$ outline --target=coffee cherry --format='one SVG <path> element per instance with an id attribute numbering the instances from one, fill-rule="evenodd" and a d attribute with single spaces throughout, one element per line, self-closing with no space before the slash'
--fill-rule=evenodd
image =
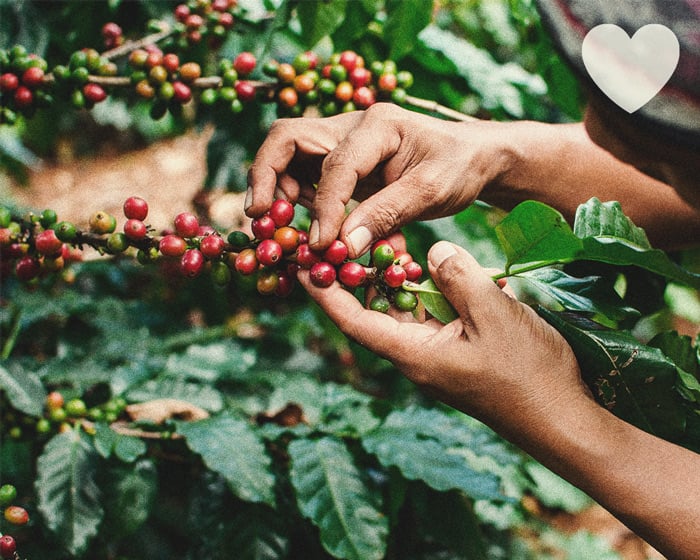
<path id="1" fill-rule="evenodd" d="M 33 257 L 29 256 L 25 256 L 18 260 L 15 266 L 15 272 L 18 279 L 22 281 L 29 281 L 38 276 L 41 270 L 39 261 Z"/>
<path id="2" fill-rule="evenodd" d="M 374 91 L 368 87 L 362 86 L 354 90 L 352 99 L 358 108 L 367 108 L 372 105 L 376 102 L 376 97 Z"/>
<path id="3" fill-rule="evenodd" d="M 279 285 L 279 277 L 277 271 L 273 270 L 263 270 L 258 276 L 256 283 L 256 290 L 262 295 L 269 295 L 275 293 Z"/>
<path id="4" fill-rule="evenodd" d="M 47 229 L 37 234 L 35 238 L 35 247 L 38 253 L 47 256 L 51 256 L 60 255 L 63 243 L 57 236 L 55 231 L 51 229 Z"/>
<path id="5" fill-rule="evenodd" d="M 294 227 L 288 226 L 284 226 L 277 229 L 274 233 L 273 238 L 281 247 L 284 254 L 294 253 L 299 245 L 299 232 Z"/>
<path id="6" fill-rule="evenodd" d="M 260 264 L 264 266 L 271 266 L 278 262 L 281 259 L 283 252 L 281 245 L 273 239 L 266 239 L 261 241 L 256 249 L 256 257 Z"/>
<path id="7" fill-rule="evenodd" d="M 373 297 L 370 302 L 369 307 L 371 310 L 379 312 L 384 313 L 388 312 L 391 306 L 390 301 L 383 295 L 380 294 Z"/>
<path id="8" fill-rule="evenodd" d="M 279 297 L 284 298 L 290 295 L 293 290 L 295 283 L 295 278 L 287 272 L 278 272 L 278 284 L 275 290 L 274 294 Z"/>
<path id="9" fill-rule="evenodd" d="M 252 248 L 245 248 L 237 256 L 234 262 L 234 267 L 241 275 L 250 275 L 258 269 L 259 265 L 256 254 L 256 250 Z"/>
<path id="10" fill-rule="evenodd" d="M 27 511 L 23 507 L 14 505 L 6 508 L 4 512 L 5 520 L 14 525 L 23 525 L 28 522 L 29 518 Z"/>
<path id="11" fill-rule="evenodd" d="M 47 395 L 46 400 L 46 407 L 50 410 L 62 408 L 64 404 L 64 397 L 60 392 L 56 391 L 52 391 Z"/>
<path id="12" fill-rule="evenodd" d="M 108 237 L 107 242 L 107 250 L 112 254 L 117 254 L 122 252 L 126 250 L 129 246 L 129 242 L 127 237 L 125 234 L 118 232 L 114 232 Z"/>
<path id="13" fill-rule="evenodd" d="M 420 279 L 423 273 L 422 267 L 418 262 L 412 261 L 403 265 L 404 269 L 406 273 L 406 280 L 414 282 Z"/>
<path id="14" fill-rule="evenodd" d="M 187 248 L 187 245 L 184 239 L 174 234 L 167 234 L 159 242 L 159 250 L 164 256 L 173 257 L 178 257 L 182 256 Z"/>
<path id="15" fill-rule="evenodd" d="M 211 259 L 215 259 L 221 256 L 226 242 L 217 234 L 210 234 L 201 239 L 199 248 L 205 258 Z"/>
<path id="16" fill-rule="evenodd" d="M 123 210 L 124 214 L 127 219 L 145 220 L 148 214 L 149 207 L 147 202 L 143 198 L 136 196 L 131 196 L 124 201 Z"/>
<path id="17" fill-rule="evenodd" d="M 251 73 L 254 69 L 256 65 L 256 58 L 252 53 L 248 52 L 243 52 L 237 55 L 233 62 L 233 67 L 240 75 L 245 76 Z"/>
<path id="18" fill-rule="evenodd" d="M 311 267 L 309 272 L 312 283 L 318 287 L 328 287 L 336 280 L 336 271 L 332 264 L 322 261 L 315 264 Z"/>
<path id="19" fill-rule="evenodd" d="M 374 248 L 372 254 L 372 262 L 379 270 L 383 270 L 389 266 L 394 261 L 395 255 L 394 250 L 388 242 L 379 245 Z"/>
<path id="20" fill-rule="evenodd" d="M 42 213 L 40 217 L 40 222 L 43 227 L 47 229 L 54 225 L 57 221 L 57 215 L 55 211 L 51 209 L 45 209 Z M 0 220 L 0 227 L 7 227 L 2 225 L 2 220 Z"/>
<path id="21" fill-rule="evenodd" d="M 278 100 L 281 106 L 288 108 L 294 107 L 298 102 L 299 97 L 297 91 L 292 87 L 283 87 L 278 93 Z"/>
<path id="22" fill-rule="evenodd" d="M 387 93 L 389 93 L 395 90 L 397 86 L 397 78 L 395 74 L 391 73 L 384 73 L 378 78 L 377 82 L 377 86 L 380 91 Z"/>
<path id="23" fill-rule="evenodd" d="M 383 274 L 383 278 L 386 285 L 392 288 L 396 288 L 401 286 L 406 279 L 406 273 L 403 267 L 397 264 L 392 264 L 385 269 Z"/>
<path id="24" fill-rule="evenodd" d="M 338 271 L 338 277 L 340 282 L 345 286 L 352 289 L 356 288 L 364 284 L 367 277 L 366 268 L 359 263 L 351 261 L 343 264 Z"/>
<path id="25" fill-rule="evenodd" d="M 140 240 L 145 238 L 148 232 L 147 227 L 143 221 L 136 219 L 128 219 L 123 226 L 125 235 L 130 239 L 136 241 Z"/>
<path id="26" fill-rule="evenodd" d="M 103 234 L 112 233 L 116 227 L 116 218 L 104 211 L 100 211 L 93 213 L 89 220 L 89 227 L 92 232 L 99 234 Z"/>
<path id="27" fill-rule="evenodd" d="M 342 103 L 348 102 L 352 100 L 354 92 L 354 89 L 351 83 L 347 81 L 342 81 L 336 86 L 335 93 L 335 98 Z"/>
<path id="28" fill-rule="evenodd" d="M 292 84 L 294 79 L 296 76 L 296 71 L 292 65 L 288 63 L 282 63 L 278 65 L 277 72 L 277 78 L 280 84 Z"/>
<path id="29" fill-rule="evenodd" d="M 79 418 L 84 417 L 87 413 L 87 407 L 85 403 L 82 399 L 78 398 L 74 398 L 66 402 L 65 407 L 65 411 L 68 417 L 75 418 Z"/>
<path id="30" fill-rule="evenodd" d="M 197 218 L 194 214 L 187 212 L 182 212 L 175 217 L 174 224 L 177 234 L 185 238 L 195 237 L 199 230 L 199 222 Z"/>
<path id="31" fill-rule="evenodd" d="M 189 102 L 192 98 L 192 91 L 190 87 L 184 83 L 180 81 L 176 81 L 172 83 L 173 94 L 173 98 L 178 102 L 183 104 Z"/>
<path id="32" fill-rule="evenodd" d="M 303 269 L 310 269 L 312 266 L 321 261 L 321 255 L 311 249 L 308 243 L 302 243 L 297 248 L 295 253 L 296 261 Z"/>
<path id="33" fill-rule="evenodd" d="M 187 249 L 181 258 L 180 265 L 180 269 L 183 275 L 187 276 L 189 278 L 194 278 L 200 274 L 204 265 L 204 255 L 197 249 Z"/>
<path id="34" fill-rule="evenodd" d="M 101 85 L 93 83 L 88 83 L 83 86 L 83 94 L 86 100 L 92 103 L 98 103 L 103 101 L 107 98 L 107 93 Z"/>
<path id="35" fill-rule="evenodd" d="M 252 220 L 251 225 L 251 229 L 255 237 L 260 240 L 269 239 L 273 237 L 276 225 L 268 212 L 258 218 Z"/>
<path id="36" fill-rule="evenodd" d="M 417 306 L 418 302 L 418 298 L 414 293 L 403 290 L 399 290 L 394 296 L 394 304 L 399 310 L 407 312 L 413 311 Z"/>
<path id="37" fill-rule="evenodd" d="M 250 244 L 250 240 L 249 235 L 242 231 L 238 230 L 230 233 L 227 238 L 228 243 L 236 250 L 242 249 L 246 247 Z"/>
<path id="38" fill-rule="evenodd" d="M 226 263 L 220 261 L 213 263 L 211 270 L 211 276 L 215 283 L 220 286 L 225 286 L 230 282 L 231 278 L 231 271 L 229 267 Z"/>
<path id="39" fill-rule="evenodd" d="M 7 73 L 0 75 L 0 92 L 11 92 L 16 90 L 19 85 L 19 79 L 17 75 L 13 73 Z"/>
<path id="40" fill-rule="evenodd" d="M 269 211 L 270 216 L 277 227 L 281 227 L 288 226 L 293 220 L 295 213 L 294 206 L 286 200 L 282 199 L 275 199 L 272 204 Z"/>
<path id="41" fill-rule="evenodd" d="M 0 557 L 4 559 L 12 559 L 15 557 L 16 549 L 16 544 L 15 540 L 12 536 L 8 535 L 3 535 L 0 539 Z"/>
<path id="42" fill-rule="evenodd" d="M 238 97 L 241 102 L 251 102 L 255 100 L 257 91 L 255 86 L 249 81 L 242 80 L 236 82 L 234 88 Z"/>
<path id="43" fill-rule="evenodd" d="M 14 100 L 15 104 L 19 109 L 31 107 L 34 99 L 34 95 L 30 89 L 25 86 L 21 85 L 14 91 Z"/>
<path id="44" fill-rule="evenodd" d="M 17 491 L 15 486 L 11 484 L 5 484 L 0 487 L 0 505 L 6 505 L 12 503 L 16 499 L 17 495 Z"/>
<path id="45" fill-rule="evenodd" d="M 323 255 L 324 260 L 334 265 L 339 265 L 344 262 L 348 255 L 348 248 L 342 241 L 335 239 L 325 251 Z"/>
<path id="46" fill-rule="evenodd" d="M 44 76 L 44 72 L 41 68 L 37 67 L 29 67 L 22 75 L 21 82 L 29 88 L 33 89 L 39 86 L 43 83 Z"/>
<path id="47" fill-rule="evenodd" d="M 170 74 L 174 74 L 178 69 L 180 65 L 179 57 L 174 53 L 168 53 L 163 55 L 162 65 Z"/>
<path id="48" fill-rule="evenodd" d="M 58 223 L 54 229 L 58 238 L 65 243 L 69 243 L 73 241 L 77 238 L 77 229 L 74 224 L 66 221 L 61 221 L 63 222 Z"/>
<path id="49" fill-rule="evenodd" d="M 179 72 L 180 79 L 186 82 L 191 82 L 201 77 L 201 67 L 198 63 L 194 62 L 186 62 L 180 67 Z"/>

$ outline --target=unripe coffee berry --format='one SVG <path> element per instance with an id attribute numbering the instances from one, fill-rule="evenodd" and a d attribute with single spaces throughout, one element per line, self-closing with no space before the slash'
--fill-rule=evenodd
<path id="1" fill-rule="evenodd" d="M 403 290 L 399 290 L 394 297 L 394 304 L 396 308 L 402 311 L 409 312 L 414 310 L 417 306 L 418 302 L 418 298 L 414 293 Z"/>
<path id="2" fill-rule="evenodd" d="M 181 258 L 180 265 L 180 269 L 183 275 L 187 276 L 189 278 L 194 278 L 200 274 L 204 264 L 204 257 L 199 249 L 187 249 Z"/>
<path id="3" fill-rule="evenodd" d="M 124 233 L 129 239 L 137 241 L 142 239 L 146 237 L 147 233 L 147 228 L 144 222 L 140 220 L 136 219 L 130 219 L 125 222 L 124 227 Z"/>
<path id="4" fill-rule="evenodd" d="M 394 260 L 395 255 L 394 250 L 389 243 L 384 243 L 377 246 L 372 253 L 372 262 L 379 270 L 383 270 L 389 266 Z"/>
<path id="5" fill-rule="evenodd" d="M 335 239 L 325 251 L 323 255 L 324 260 L 336 266 L 342 264 L 348 256 L 348 248 L 342 241 Z"/>
<path id="6" fill-rule="evenodd" d="M 359 263 L 351 261 L 343 264 L 338 271 L 338 277 L 340 282 L 345 286 L 352 289 L 359 287 L 365 283 L 367 277 L 366 268 Z"/>
<path id="7" fill-rule="evenodd" d="M 65 409 L 67 416 L 74 418 L 78 418 L 83 417 L 87 414 L 87 407 L 85 403 L 82 399 L 78 398 L 74 398 L 65 403 Z"/>
<path id="8" fill-rule="evenodd" d="M 194 214 L 187 212 L 182 212 L 175 217 L 174 224 L 177 234 L 184 238 L 194 237 L 198 234 L 199 228 L 199 223 L 197 218 Z"/>
<path id="9" fill-rule="evenodd" d="M 380 294 L 373 297 L 370 302 L 369 307 L 371 310 L 376 311 L 383 313 L 387 313 L 390 309 L 391 305 L 390 301 L 383 295 Z"/>
<path id="10" fill-rule="evenodd" d="M 201 68 L 199 64 L 194 62 L 188 62 L 183 64 L 180 68 L 179 73 L 180 78 L 186 82 L 191 82 L 197 79 L 201 76 Z"/>
<path id="11" fill-rule="evenodd" d="M 27 511 L 23 507 L 14 505 L 6 508 L 4 512 L 5 520 L 14 525 L 23 525 L 28 522 L 29 518 Z"/>
<path id="12" fill-rule="evenodd" d="M 273 239 L 266 239 L 261 241 L 256 249 L 256 259 L 264 266 L 272 266 L 280 260 L 283 254 L 283 251 L 281 245 Z"/>
<path id="13" fill-rule="evenodd" d="M 120 253 L 126 250 L 129 246 L 128 238 L 125 234 L 118 232 L 114 232 L 108 237 L 107 242 L 107 249 L 111 254 L 115 254 Z"/>
<path id="14" fill-rule="evenodd" d="M 133 196 L 126 199 L 123 206 L 123 211 L 126 218 L 129 219 L 145 220 L 148 214 L 149 207 L 147 202 L 142 198 L 137 196 Z"/>
<path id="15" fill-rule="evenodd" d="M 17 491 L 15 486 L 10 484 L 4 484 L 0 489 L 0 505 L 4 506 L 11 503 L 16 499 L 17 495 Z"/>
<path id="16" fill-rule="evenodd" d="M 322 261 L 315 264 L 311 267 L 309 272 L 311 281 L 316 287 L 328 287 L 336 280 L 336 271 L 333 265 L 327 262 Z"/>
<path id="17" fill-rule="evenodd" d="M 250 242 L 250 238 L 244 231 L 237 230 L 230 233 L 227 238 L 228 243 L 236 250 L 242 249 L 248 246 Z"/>
<path id="18" fill-rule="evenodd" d="M 279 277 L 277 271 L 273 270 L 263 270 L 258 276 L 256 283 L 256 290 L 262 295 L 269 295 L 275 293 L 279 284 Z"/>
<path id="19" fill-rule="evenodd" d="M 226 242 L 217 234 L 210 234 L 201 239 L 199 248 L 205 258 L 211 259 L 215 259 L 221 256 Z"/>
<path id="20" fill-rule="evenodd" d="M 93 213 L 89 220 L 89 227 L 92 232 L 99 234 L 103 234 L 112 233 L 116 227 L 116 218 L 104 211 L 100 211 Z"/>

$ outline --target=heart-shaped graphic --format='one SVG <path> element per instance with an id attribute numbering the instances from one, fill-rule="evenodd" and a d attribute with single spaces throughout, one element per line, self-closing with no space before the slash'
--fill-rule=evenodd
<path id="1" fill-rule="evenodd" d="M 676 36 L 668 27 L 658 24 L 648 24 L 637 30 L 631 39 L 623 29 L 613 24 L 601 24 L 591 29 L 584 39 L 582 46 L 582 56 L 585 67 L 595 84 L 614 102 L 629 113 L 633 113 L 644 105 L 656 95 L 671 77 L 678 63 L 680 52 L 679 43 Z"/>

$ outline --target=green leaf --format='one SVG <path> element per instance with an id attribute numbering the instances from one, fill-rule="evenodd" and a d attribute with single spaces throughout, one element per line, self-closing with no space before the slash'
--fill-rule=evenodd
<path id="1" fill-rule="evenodd" d="M 615 201 L 602 202 L 594 197 L 585 203 L 578 206 L 574 222 L 573 232 L 578 238 L 595 237 L 614 237 L 628 242 L 642 249 L 652 248 L 650 244 L 644 230 L 634 225 L 632 221 L 623 213 L 620 203 Z"/>
<path id="2" fill-rule="evenodd" d="M 390 46 L 389 59 L 399 60 L 413 49 L 418 35 L 431 21 L 433 7 L 432 3 L 421 0 L 389 0 L 386 5 L 387 17 L 384 27 L 384 34 L 385 42 Z"/>
<path id="3" fill-rule="evenodd" d="M 132 463 L 147 452 L 147 448 L 146 443 L 136 437 L 117 433 L 108 425 L 104 423 L 98 423 L 95 428 L 94 443 L 95 448 L 100 455 L 107 460 L 113 453 L 121 460 L 127 463 Z"/>
<path id="4" fill-rule="evenodd" d="M 379 428 L 363 437 L 362 444 L 367 451 L 376 455 L 381 464 L 387 467 L 397 467 L 406 479 L 423 481 L 430 487 L 440 491 L 460 490 L 474 499 L 505 499 L 499 488 L 499 478 L 490 472 L 475 470 L 463 452 L 469 450 L 467 442 L 474 443 L 467 426 L 436 409 L 412 407 L 403 410 L 397 410 L 391 413 Z"/>
<path id="5" fill-rule="evenodd" d="M 563 335 L 572 348 L 580 365 L 583 379 L 590 387 L 596 399 L 616 415 L 646 431 L 672 441 L 678 441 L 683 437 L 685 426 L 685 415 L 676 392 L 677 366 L 658 349 L 642 344 L 629 333 L 617 331 L 586 329 L 567 321 L 561 316 L 540 307 L 539 313 Z"/>
<path id="6" fill-rule="evenodd" d="M 264 444 L 249 421 L 224 415 L 194 422 L 177 422 L 177 431 L 186 438 L 187 445 L 194 452 L 200 455 L 208 468 L 221 474 L 227 481 L 233 493 L 243 500 L 251 502 L 260 502 L 275 506 L 274 489 L 274 478 L 270 470 L 271 461 L 266 452 Z"/>
<path id="7" fill-rule="evenodd" d="M 79 431 L 71 431 L 54 436 L 46 445 L 37 462 L 37 473 L 35 485 L 37 496 L 37 507 L 43 517 L 48 528 L 58 540 L 72 555 L 79 556 L 85 551 L 91 540 L 96 534 L 104 513 L 102 508 L 100 491 L 95 481 L 98 470 L 98 456 L 87 437 Z"/>
<path id="8" fill-rule="evenodd" d="M 581 511 L 592 504 L 592 499 L 583 492 L 539 463 L 534 461 L 530 461 L 524 466 L 527 473 L 532 479 L 534 483 L 531 489 L 535 496 L 547 507 L 561 509 L 570 513 L 576 513 Z"/>
<path id="9" fill-rule="evenodd" d="M 531 263 L 535 262 L 547 264 L 572 261 L 579 254 L 582 248 L 582 241 L 576 237 L 561 213 L 547 205 L 536 201 L 526 201 L 516 206 L 496 227 L 496 233 L 507 258 L 506 273 L 515 264 Z"/>
<path id="10" fill-rule="evenodd" d="M 104 501 L 106 513 L 101 529 L 110 535 L 125 536 L 133 533 L 145 523 L 151 513 L 158 488 L 158 474 L 154 465 L 150 460 L 145 459 L 128 466 L 122 465 L 110 468 L 107 473 Z"/>
<path id="11" fill-rule="evenodd" d="M 35 373 L 24 368 L 20 364 L 7 361 L 0 363 L 0 387 L 5 393 L 9 401 L 13 408 L 30 416 L 37 417 L 42 415 L 47 394 L 39 378 Z"/>
<path id="12" fill-rule="evenodd" d="M 297 8 L 297 12 L 302 30 L 301 36 L 305 39 L 307 46 L 312 47 L 322 38 L 327 35 L 330 35 L 341 26 L 345 18 L 347 4 L 347 0 L 335 0 L 332 2 L 313 2 L 303 1 L 298 3 Z"/>
<path id="13" fill-rule="evenodd" d="M 428 278 L 420 284 L 405 284 L 403 289 L 420 294 L 420 300 L 428 312 L 442 323 L 446 324 L 459 317 L 458 315 L 447 299 L 439 290 L 432 279 Z"/>
<path id="14" fill-rule="evenodd" d="M 384 557 L 387 544 L 388 524 L 386 518 L 377 507 L 373 491 L 366 486 L 350 452 L 340 440 L 328 437 L 317 440 L 295 440 L 289 446 L 289 454 L 292 461 L 290 477 L 296 492 L 297 503 L 303 516 L 308 518 L 319 528 L 322 545 L 334 557 L 349 560 L 379 560 Z"/>
<path id="15" fill-rule="evenodd" d="M 623 300 L 614 290 L 612 285 L 603 278 L 598 276 L 592 276 L 581 278 L 573 277 L 560 270 L 552 268 L 548 268 L 528 272 L 522 275 L 529 282 L 542 292 L 552 298 L 567 310 L 601 315 L 615 322 L 636 319 L 641 315 L 638 310 L 625 306 Z"/>

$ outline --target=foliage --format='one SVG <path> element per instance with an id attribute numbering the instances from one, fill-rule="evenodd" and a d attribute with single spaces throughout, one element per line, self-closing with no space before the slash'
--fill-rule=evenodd
<path id="1" fill-rule="evenodd" d="M 344 338 L 302 292 L 283 300 L 260 297 L 243 277 L 221 288 L 204 276 L 188 282 L 120 258 L 75 264 L 67 282 L 42 281 L 28 291 L 11 277 L 0 286 L 2 437 L 0 449 L 0 483 L 15 483 L 32 522 L 12 531 L 25 558 L 226 558 L 467 559 L 544 557 L 522 539 L 522 526 L 543 530 L 523 506 L 522 497 L 534 493 L 550 506 L 576 511 L 587 503 L 585 496 L 545 471 L 484 426 L 420 394 L 391 365 Z M 600 402 L 632 423 L 700 451 L 698 345 L 674 332 L 655 332 L 640 343 L 638 325 L 668 308 L 662 297 L 684 286 L 684 297 L 697 302 L 698 274 L 675 258 L 650 247 L 643 232 L 628 220 L 617 205 L 593 200 L 581 207 L 571 228 L 553 208 L 527 201 L 506 215 L 478 203 L 456 216 L 410 226 L 405 232 L 413 253 L 422 256 L 437 238 L 466 245 L 484 266 L 499 266 L 528 284 L 523 293 L 571 343 Z M 476 116 L 563 121 L 581 116 L 576 82 L 553 52 L 528 0 L 440 2 L 377 0 L 314 2 L 240 0 L 236 33 L 228 35 L 218 54 L 229 59 L 246 49 L 262 59 L 290 61 L 305 48 L 327 55 L 351 48 L 372 62 L 392 59 L 415 75 L 414 94 Z M 139 143 L 207 125 L 216 126 L 209 148 L 207 188 L 245 188 L 245 169 L 276 115 L 263 103 L 236 115 L 203 112 L 153 121 L 143 103 L 112 98 L 91 111 L 62 111 L 62 105 L 0 130 L 0 152 L 5 161 L 24 166 L 50 154 L 59 135 L 76 134 L 88 122 L 93 130 L 118 129 Z M 0 3 L 0 36 L 3 45 L 21 44 L 45 57 L 51 66 L 64 62 L 77 48 L 99 45 L 99 26 L 112 19 L 138 38 L 151 18 L 169 18 L 175 3 L 115 1 L 85 6 L 78 2 Z M 576 558 L 594 549 L 598 557 L 617 557 L 598 540 L 586 534 L 564 537 L 544 529 L 542 541 L 555 558 L 557 548 Z M 60 418 L 47 407 L 48 393 L 85 401 L 88 412 Z M 433 314 L 449 321 L 451 309 L 433 285 L 415 287 Z M 212 73 L 214 64 L 205 48 L 193 47 L 188 53 Z M 637 288 L 656 285 L 653 297 Z"/>

